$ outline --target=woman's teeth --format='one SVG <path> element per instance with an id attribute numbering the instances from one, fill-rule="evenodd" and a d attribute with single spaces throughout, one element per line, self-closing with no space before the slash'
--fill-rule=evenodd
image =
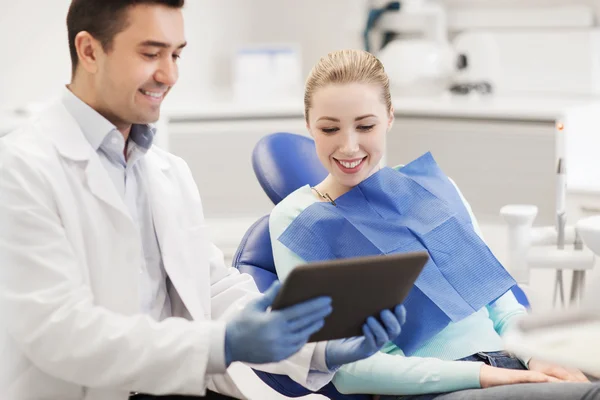
<path id="1" fill-rule="evenodd" d="M 363 161 L 363 159 L 355 161 L 351 162 L 350 162 L 338 160 L 343 167 L 350 169 L 354 168 L 357 166 Z"/>

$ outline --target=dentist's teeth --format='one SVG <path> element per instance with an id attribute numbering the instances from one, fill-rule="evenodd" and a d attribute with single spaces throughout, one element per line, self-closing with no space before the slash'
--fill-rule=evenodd
<path id="1" fill-rule="evenodd" d="M 160 98 L 164 95 L 162 93 L 158 93 L 150 92 L 142 90 L 142 93 L 151 97 L 156 98 Z"/>

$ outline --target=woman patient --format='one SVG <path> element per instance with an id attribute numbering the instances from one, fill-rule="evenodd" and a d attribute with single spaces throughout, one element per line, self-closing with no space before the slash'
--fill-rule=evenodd
<path id="1" fill-rule="evenodd" d="M 370 358 L 342 367 L 335 375 L 334 384 L 341 393 L 364 393 L 386 395 L 404 399 L 503 399 L 507 398 L 548 399 L 589 399 L 598 397 L 598 386 L 590 384 L 581 372 L 526 358 L 518 358 L 505 352 L 501 336 L 525 311 L 510 290 L 515 283 L 482 240 L 480 230 L 468 204 L 452 181 L 445 176 L 429 153 L 402 167 L 394 169 L 380 167 L 386 144 L 386 135 L 394 120 L 388 78 L 382 65 L 371 53 L 355 50 L 345 50 L 332 53 L 321 59 L 311 72 L 306 84 L 304 101 L 307 128 L 314 139 L 319 159 L 330 174 L 315 187 L 301 187 L 276 206 L 270 217 L 270 228 L 275 264 L 280 279 L 284 280 L 292 269 L 306 262 L 337 258 L 425 250 L 430 253 L 430 260 L 406 300 L 407 322 L 400 337 Z"/>

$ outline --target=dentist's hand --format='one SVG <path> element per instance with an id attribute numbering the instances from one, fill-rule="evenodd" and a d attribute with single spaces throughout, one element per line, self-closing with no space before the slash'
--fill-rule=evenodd
<path id="1" fill-rule="evenodd" d="M 395 340 L 397 336 L 401 333 L 401 326 L 406 322 L 406 311 L 403 305 L 397 305 L 393 313 L 389 310 L 384 310 L 380 315 L 383 322 L 384 326 L 373 317 L 369 317 L 366 324 L 363 327 L 363 336 L 359 337 L 329 341 L 326 346 L 326 363 L 328 368 L 332 370 L 341 366 L 341 365 L 367 358 L 381 349 L 387 342 Z"/>
<path id="2" fill-rule="evenodd" d="M 322 297 L 304 302 L 281 310 L 273 311 L 267 311 L 276 297 L 281 285 L 277 281 L 266 291 L 262 297 L 251 302 L 226 325 L 225 346 L 225 356 L 227 365 L 235 361 L 247 362 L 257 364 L 275 362 L 283 360 L 298 352 L 307 342 L 310 336 L 322 328 L 324 324 L 324 319 L 332 312 L 331 301 L 330 297 Z"/>

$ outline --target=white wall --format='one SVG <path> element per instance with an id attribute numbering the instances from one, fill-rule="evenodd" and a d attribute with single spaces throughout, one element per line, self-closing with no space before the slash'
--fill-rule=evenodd
<path id="1" fill-rule="evenodd" d="M 214 97 L 229 88 L 232 56 L 237 48 L 244 44 L 267 42 L 298 43 L 302 48 L 304 77 L 319 57 L 332 50 L 347 47 L 362 47 L 361 36 L 368 4 L 380 0 L 305 0 L 301 1 L 259 0 L 188 0 L 185 11 L 187 36 L 190 44 L 181 61 L 181 80 L 171 96 L 174 103 L 182 103 Z M 0 0 L 0 46 L 3 56 L 0 66 L 0 109 L 22 105 L 29 102 L 47 99 L 70 79 L 70 66 L 65 21 L 70 0 Z M 600 13 L 600 0 L 478 0 L 443 0 L 451 7 L 473 6 L 490 7 L 501 5 L 590 4 Z"/>
<path id="2" fill-rule="evenodd" d="M 53 96 L 70 78 L 70 63 L 66 25 L 66 15 L 71 0 L 21 0 L 17 2 L 10 0 L 0 0 L 0 46 L 4 58 L 0 64 L 0 109 L 21 106 L 29 102 L 42 101 Z M 236 43 L 243 41 L 250 26 L 244 9 L 250 2 L 238 0 L 230 0 L 223 2 L 216 0 L 189 0 L 185 10 L 186 18 L 186 31 L 190 44 L 181 63 L 182 77 L 179 90 L 174 95 L 186 98 L 193 98 L 206 92 L 208 87 L 218 84 L 223 84 L 225 79 L 220 73 L 222 65 L 227 56 L 226 51 Z"/>
<path id="3" fill-rule="evenodd" d="M 365 21 L 368 4 L 368 0 L 330 0 L 326 1 L 318 0 L 288 1 L 253 0 L 251 19 L 256 22 L 248 39 L 252 42 L 269 42 L 276 38 L 281 42 L 294 42 L 301 45 L 303 54 L 303 71 L 305 77 L 318 59 L 329 52 L 342 48 L 363 48 L 362 32 Z"/>
<path id="4" fill-rule="evenodd" d="M 565 5 L 584 4 L 593 7 L 596 11 L 600 11 L 600 3 L 596 0 L 440 0 L 445 4 L 452 7 L 457 7 L 455 6 L 463 7 L 467 6 L 472 7 L 503 7 L 508 6 L 512 7 L 531 6 L 544 6 Z"/>
<path id="5" fill-rule="evenodd" d="M 70 0 L 22 0 L 18 1 L 0 0 L 0 49 L 2 49 L 2 62 L 0 62 L 0 108 L 10 107 L 23 104 L 27 102 L 41 100 L 55 93 L 70 78 L 70 64 L 65 19 Z"/>
<path id="6" fill-rule="evenodd" d="M 188 101 L 196 101 L 200 97 L 227 95 L 231 88 L 232 61 L 235 53 L 241 46 L 266 43 L 273 44 L 298 44 L 302 52 L 302 72 L 305 77 L 312 66 L 320 57 L 333 50 L 351 47 L 362 47 L 361 37 L 368 0 L 304 0 L 300 2 L 268 0 L 230 0 L 226 1 L 210 0 L 190 0 L 186 6 L 187 30 L 190 43 L 181 62 L 181 79 L 171 101 L 177 103 Z"/>
<path id="7" fill-rule="evenodd" d="M 172 94 L 173 102 L 196 101 L 228 89 L 231 73 L 230 63 L 236 48 L 249 43 L 272 42 L 299 43 L 304 49 L 304 73 L 322 55 L 335 48 L 360 46 L 360 36 L 365 0 L 331 0 L 326 2 L 307 0 L 300 2 L 265 0 L 188 0 L 185 10 L 187 36 L 189 43 L 181 61 L 181 80 Z M 65 20 L 70 0 L 23 0 L 16 2 L 9 0 L 0 0 L 0 47 L 5 58 L 0 65 L 0 109 L 21 106 L 32 101 L 42 101 L 52 96 L 70 79 L 70 64 Z"/>
<path id="8" fill-rule="evenodd" d="M 180 80 L 170 95 L 173 102 L 180 103 L 209 98 L 216 92 L 228 85 L 230 75 L 228 65 L 233 49 L 247 37 L 253 25 L 248 17 L 251 2 L 242 0 L 188 0 L 184 10 L 188 46 L 185 50 L 180 61 Z"/>

